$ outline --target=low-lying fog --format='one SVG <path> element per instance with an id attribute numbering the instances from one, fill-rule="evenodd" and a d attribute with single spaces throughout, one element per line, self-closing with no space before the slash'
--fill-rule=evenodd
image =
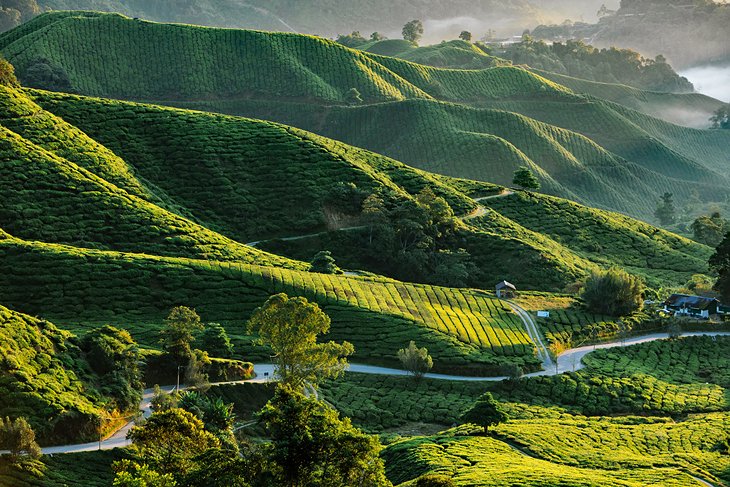
<path id="1" fill-rule="evenodd" d="M 697 91 L 707 95 L 730 103 L 730 65 L 725 66 L 701 66 L 688 69 L 679 73 L 690 80 L 694 85 Z"/>

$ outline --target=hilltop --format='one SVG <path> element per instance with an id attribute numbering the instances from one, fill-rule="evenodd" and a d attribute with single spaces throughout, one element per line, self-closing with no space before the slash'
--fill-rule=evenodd
<path id="1" fill-rule="evenodd" d="M 418 168 L 451 176 L 507 185 L 515 168 L 526 164 L 538 174 L 547 193 L 650 220 L 660 193 L 673 192 L 680 205 L 700 193 L 705 203 L 723 204 L 728 194 L 726 143 L 730 143 L 730 133 L 683 128 L 645 114 L 671 114 L 713 108 L 713 101 L 697 95 L 657 95 L 622 86 L 589 82 L 508 66 L 479 70 L 439 69 L 381 55 L 352 50 L 330 41 L 309 36 L 157 24 L 109 14 L 59 12 L 42 16 L 0 37 L 0 49 L 16 66 L 20 79 L 34 86 L 91 95 L 145 101 L 272 120 L 291 125 L 392 157 Z M 84 46 L 100 36 L 115 50 L 88 53 Z M 34 76 L 40 63 L 55 73 L 52 81 Z M 364 101 L 353 105 L 347 99 L 354 87 Z M 77 124 L 88 123 L 66 111 L 62 115 Z M 122 69 L 132 59 L 144 68 Z M 173 68 L 179 75 L 167 76 Z"/>

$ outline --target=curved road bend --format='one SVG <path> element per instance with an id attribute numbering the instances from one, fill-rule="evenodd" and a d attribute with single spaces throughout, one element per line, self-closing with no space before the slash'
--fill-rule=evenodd
<path id="1" fill-rule="evenodd" d="M 582 358 L 595 349 L 605 349 L 623 347 L 669 338 L 667 332 L 647 335 L 629 338 L 625 340 L 575 348 L 567 351 L 558 357 L 557 364 L 557 371 L 554 365 L 548 369 L 527 375 L 524 377 L 545 376 L 554 376 L 565 372 L 583 369 Z M 42 449 L 43 454 L 70 453 L 100 450 L 107 450 L 128 445 L 126 438 L 127 433 L 134 425 L 133 420 L 123 427 L 111 436 L 100 443 L 96 442 L 74 445 L 48 447 Z M 359 364 L 349 364 L 348 371 L 357 373 L 396 376 L 405 376 L 410 375 L 406 370 Z M 255 379 L 244 381 L 234 381 L 211 384 L 216 385 L 234 384 L 244 382 L 264 383 L 274 379 L 274 364 L 256 364 L 255 369 L 258 375 Z M 424 376 L 431 379 L 454 381 L 474 382 L 501 381 L 508 377 L 475 377 L 429 373 Z M 140 407 L 143 417 L 151 416 L 151 401 L 153 394 L 153 389 L 146 389 Z M 730 336 L 730 332 L 688 332 L 681 336 Z M 175 386 L 164 386 L 162 390 L 172 391 Z"/>

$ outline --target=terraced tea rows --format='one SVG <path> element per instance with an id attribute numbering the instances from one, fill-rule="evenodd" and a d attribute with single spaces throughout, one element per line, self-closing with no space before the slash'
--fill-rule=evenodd
<path id="1" fill-rule="evenodd" d="M 0 285 L 6 303 L 24 311 L 47 316 L 76 328 L 93 323 L 108 322 L 131 328 L 136 338 L 154 346 L 157 331 L 167 310 L 181 303 L 194 307 L 207 320 L 223 322 L 242 346 L 238 351 L 250 358 L 263 356 L 263 351 L 244 346 L 248 339 L 242 325 L 254 309 L 262 304 L 270 294 L 281 292 L 308 297 L 321 305 L 334 321 L 331 335 L 334 339 L 351 341 L 358 351 L 357 360 L 394 364 L 396 352 L 411 340 L 428 347 L 435 359 L 438 370 L 478 374 L 498 370 L 506 363 L 513 362 L 532 369 L 537 366 L 534 349 L 518 318 L 500 302 L 480 292 L 407 284 L 387 280 L 348 278 L 231 263 L 157 257 L 86 250 L 36 243 L 25 243 L 12 238 L 0 240 L 2 275 Z M 66 281 L 75 283 L 71 288 L 64 287 Z"/>

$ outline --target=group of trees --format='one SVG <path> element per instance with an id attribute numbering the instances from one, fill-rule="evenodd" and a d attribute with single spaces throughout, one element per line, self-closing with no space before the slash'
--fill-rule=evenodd
<path id="1" fill-rule="evenodd" d="M 473 268 L 470 256 L 466 251 L 457 248 L 456 236 L 459 224 L 452 209 L 444 198 L 436 195 L 430 187 L 426 187 L 412 199 L 406 199 L 390 207 L 378 193 L 366 196 L 361 205 L 361 219 L 367 228 L 357 245 L 362 249 L 359 256 L 370 268 L 383 271 L 394 277 L 405 281 L 434 283 L 454 287 L 465 287 Z"/>
<path id="2" fill-rule="evenodd" d="M 725 302 L 730 302 L 730 232 L 728 232 L 717 248 L 715 253 L 710 259 L 710 268 L 719 276 L 715 285 L 715 290 L 721 294 Z"/>
<path id="3" fill-rule="evenodd" d="M 725 104 L 717 109 L 710 119 L 712 129 L 730 129 L 730 104 Z"/>
<path id="4" fill-rule="evenodd" d="M 39 14 L 41 10 L 36 0 L 0 0 L 0 33 L 9 30 L 29 20 Z"/>
<path id="5" fill-rule="evenodd" d="M 158 392 L 153 401 L 155 413 L 142 425 L 134 427 L 129 434 L 134 458 L 117 463 L 116 487 L 163 486 L 237 487 L 285 485 L 294 487 L 355 485 L 376 487 L 391 485 L 385 477 L 383 461 L 379 457 L 381 446 L 376 438 L 365 434 L 353 426 L 347 418 L 341 419 L 336 411 L 314 397 L 313 391 L 321 381 L 340 376 L 347 365 L 346 357 L 355 351 L 349 343 L 318 343 L 318 337 L 329 331 L 330 319 L 317 305 L 302 298 L 292 298 L 280 293 L 272 297 L 254 313 L 249 322 L 249 332 L 259 335 L 259 343 L 272 349 L 278 383 L 274 396 L 257 415 L 269 441 L 256 445 L 236 442 L 232 434 L 233 418 L 230 405 L 197 392 L 169 395 Z M 173 316 L 189 330 L 197 327 L 196 320 L 187 312 L 180 311 Z M 186 351 L 184 346 L 176 349 Z"/>
<path id="6" fill-rule="evenodd" d="M 691 228 L 695 240 L 699 242 L 714 248 L 718 246 L 722 241 L 724 237 L 730 230 L 730 221 L 722 217 L 719 212 L 714 212 L 710 215 L 704 215 L 699 217 L 692 223 Z"/>
<path id="7" fill-rule="evenodd" d="M 0 451 L 8 451 L 7 458 L 10 464 L 15 465 L 20 465 L 40 458 L 41 452 L 40 448 L 35 439 L 35 433 L 26 419 L 21 417 L 14 419 L 0 417 Z"/>

